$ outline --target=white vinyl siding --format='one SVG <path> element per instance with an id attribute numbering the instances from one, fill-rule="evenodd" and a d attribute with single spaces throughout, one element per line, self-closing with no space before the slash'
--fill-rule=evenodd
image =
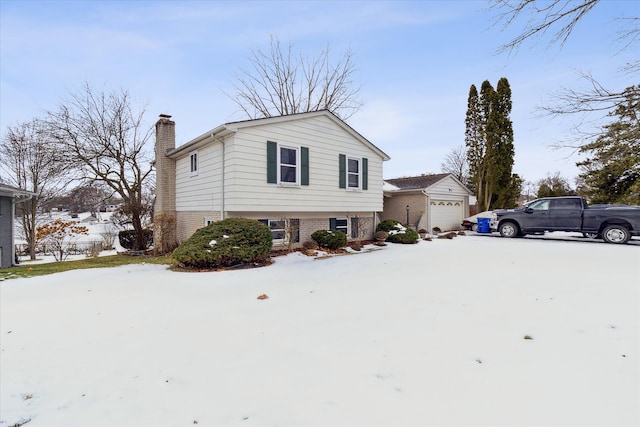
<path id="1" fill-rule="evenodd" d="M 269 211 L 279 212 L 294 211 L 300 212 L 369 211 L 382 211 L 382 158 L 373 150 L 361 141 L 356 139 L 326 116 L 317 116 L 300 120 L 293 120 L 259 126 L 240 128 L 227 148 L 225 171 L 226 179 L 226 192 L 225 210 L 250 212 Z M 309 172 L 310 182 L 309 186 L 281 187 L 266 183 L 266 150 L 265 145 L 268 141 L 277 141 L 281 146 L 309 147 Z M 369 189 L 358 193 L 348 192 L 338 188 L 339 172 L 338 153 L 347 153 L 354 158 L 368 158 L 368 175 Z M 200 166 L 200 174 L 204 173 L 204 165 Z"/>
<path id="2" fill-rule="evenodd" d="M 191 176 L 191 152 L 176 160 L 176 211 L 217 211 L 221 209 L 221 195 L 222 189 L 221 185 L 222 173 L 222 144 L 218 142 L 198 149 L 198 175 Z"/>
<path id="3" fill-rule="evenodd" d="M 429 199 L 430 203 L 429 208 L 429 228 L 438 227 L 443 230 L 454 229 L 458 229 L 462 221 L 468 214 L 468 193 L 457 181 L 450 177 L 446 178 L 434 184 L 428 188 Z"/>
<path id="4" fill-rule="evenodd" d="M 198 153 L 199 152 L 195 151 L 189 154 L 190 158 L 190 175 L 193 176 L 198 174 Z"/>
<path id="5" fill-rule="evenodd" d="M 449 176 L 434 184 L 427 189 L 428 193 L 439 197 L 460 199 L 461 196 L 467 197 L 469 194 L 458 182 Z"/>

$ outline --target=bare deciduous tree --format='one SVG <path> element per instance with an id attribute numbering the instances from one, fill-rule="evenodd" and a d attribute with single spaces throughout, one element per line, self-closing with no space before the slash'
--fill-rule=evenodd
<path id="1" fill-rule="evenodd" d="M 21 216 L 21 224 L 23 236 L 28 245 L 31 259 L 36 259 L 36 237 L 38 222 L 39 208 L 53 198 L 66 186 L 62 178 L 67 172 L 63 166 L 63 153 L 56 149 L 45 129 L 44 123 L 37 118 L 29 122 L 22 123 L 9 127 L 0 145 L 0 170 L 10 184 L 36 194 L 32 199 L 20 204 L 18 212 Z"/>
<path id="2" fill-rule="evenodd" d="M 503 22 L 504 28 L 515 25 L 519 18 L 524 18 L 528 15 L 533 16 L 526 23 L 521 32 L 510 41 L 499 47 L 498 52 L 512 52 L 516 50 L 525 42 L 531 39 L 545 35 L 550 31 L 555 31 L 551 37 L 550 45 L 557 43 L 564 45 L 578 23 L 600 0 L 553 0 L 549 1 L 523 0 L 491 0 L 491 8 L 502 11 L 497 15 L 497 22 Z"/>
<path id="3" fill-rule="evenodd" d="M 452 149 L 447 155 L 441 165 L 441 171 L 447 173 L 451 173 L 466 186 L 469 186 L 469 162 L 466 147 L 464 146 L 460 146 Z"/>
<path id="4" fill-rule="evenodd" d="M 328 47 L 314 58 L 308 58 L 294 52 L 292 43 L 283 48 L 278 38 L 272 36 L 269 51 L 253 50 L 249 59 L 252 69 L 240 71 L 237 76 L 233 95 L 228 95 L 250 119 L 322 110 L 329 110 L 345 121 L 361 107 L 358 97 L 360 87 L 354 84 L 353 77 L 355 70 L 352 51 L 348 50 L 341 59 L 333 64 Z"/>
<path id="5" fill-rule="evenodd" d="M 119 195 L 123 201 L 122 212 L 128 216 L 136 233 L 136 239 L 133 250 L 146 250 L 146 238 L 143 231 L 145 218 L 151 208 L 145 197 L 145 183 L 153 174 L 152 154 L 148 149 L 147 144 L 152 134 L 152 127 L 144 124 L 144 108 L 134 112 L 130 95 L 125 91 L 116 91 L 109 93 L 95 91 L 87 83 L 82 92 L 71 93 L 69 99 L 63 101 L 58 110 L 48 114 L 48 126 L 58 142 L 60 149 L 67 151 L 69 166 L 79 170 L 79 179 L 86 183 L 102 182 L 115 194 Z"/>
<path id="6" fill-rule="evenodd" d="M 373 231 L 372 229 L 373 217 L 363 216 L 359 213 L 351 216 L 351 238 L 356 239 L 353 247 L 357 250 L 361 249 L 363 245 L 363 240 L 367 240 L 371 235 Z"/>
<path id="7" fill-rule="evenodd" d="M 548 173 L 544 179 L 540 179 L 537 183 L 538 188 L 536 194 L 537 198 L 559 196 L 576 195 L 575 190 L 572 189 L 567 179 L 561 176 L 560 172 L 558 171 L 553 174 Z"/>
<path id="8" fill-rule="evenodd" d="M 579 72 L 579 76 L 582 81 L 586 83 L 587 88 L 582 90 L 577 90 L 569 88 L 563 88 L 557 93 L 551 95 L 552 102 L 550 104 L 541 106 L 541 109 L 547 113 L 554 116 L 568 114 L 598 112 L 609 112 L 625 101 L 628 95 L 628 89 L 623 91 L 611 91 L 606 88 L 594 78 L 591 74 Z"/>
<path id="9" fill-rule="evenodd" d="M 523 28 L 516 37 L 499 47 L 498 51 L 511 53 L 530 40 L 551 34 L 549 45 L 559 43 L 561 48 L 566 43 L 575 28 L 581 21 L 601 0 L 490 0 L 491 8 L 499 12 L 497 16 L 497 23 L 503 22 L 503 28 L 512 27 L 520 24 L 520 20 L 524 21 Z M 590 74 L 581 72 L 578 77 L 585 82 L 587 89 L 577 90 L 563 88 L 561 92 L 553 96 L 552 105 L 542 107 L 543 111 L 553 116 L 559 115 L 600 111 L 608 112 L 616 108 L 625 98 L 624 90 L 608 90 Z M 634 16 L 615 17 L 617 35 L 616 42 L 621 46 L 619 51 L 633 48 L 640 40 L 640 17 Z M 640 59 L 620 66 L 620 71 L 631 76 L 640 69 Z M 627 2 L 632 13 L 634 2 Z"/>

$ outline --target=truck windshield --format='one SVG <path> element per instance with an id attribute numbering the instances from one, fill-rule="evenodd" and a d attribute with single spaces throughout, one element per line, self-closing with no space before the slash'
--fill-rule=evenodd
<path id="1" fill-rule="evenodd" d="M 548 200 L 537 200 L 539 201 L 534 201 L 527 205 L 528 210 L 529 209 L 536 210 L 548 210 L 549 208 L 550 201 Z"/>

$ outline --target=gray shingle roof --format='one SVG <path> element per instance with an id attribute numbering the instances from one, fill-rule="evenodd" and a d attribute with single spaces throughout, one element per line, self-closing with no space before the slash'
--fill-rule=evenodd
<path id="1" fill-rule="evenodd" d="M 409 177 L 390 179 L 386 179 L 385 181 L 403 190 L 416 189 L 423 189 L 429 187 L 434 184 L 441 180 L 450 175 L 449 173 L 443 173 L 441 174 L 424 175 L 413 177 Z"/>

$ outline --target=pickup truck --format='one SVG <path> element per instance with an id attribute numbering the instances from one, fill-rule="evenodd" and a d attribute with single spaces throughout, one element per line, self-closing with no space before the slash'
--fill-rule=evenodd
<path id="1" fill-rule="evenodd" d="M 580 232 L 589 237 L 603 238 L 604 242 L 622 244 L 628 242 L 632 236 L 640 236 L 640 206 L 614 205 L 596 205 L 588 206 L 585 198 L 572 196 L 552 197 L 536 199 L 522 208 L 501 210 L 495 210 L 491 223 L 492 230 L 498 231 L 502 237 L 520 237 L 531 233 L 540 234 L 549 231 Z"/>

